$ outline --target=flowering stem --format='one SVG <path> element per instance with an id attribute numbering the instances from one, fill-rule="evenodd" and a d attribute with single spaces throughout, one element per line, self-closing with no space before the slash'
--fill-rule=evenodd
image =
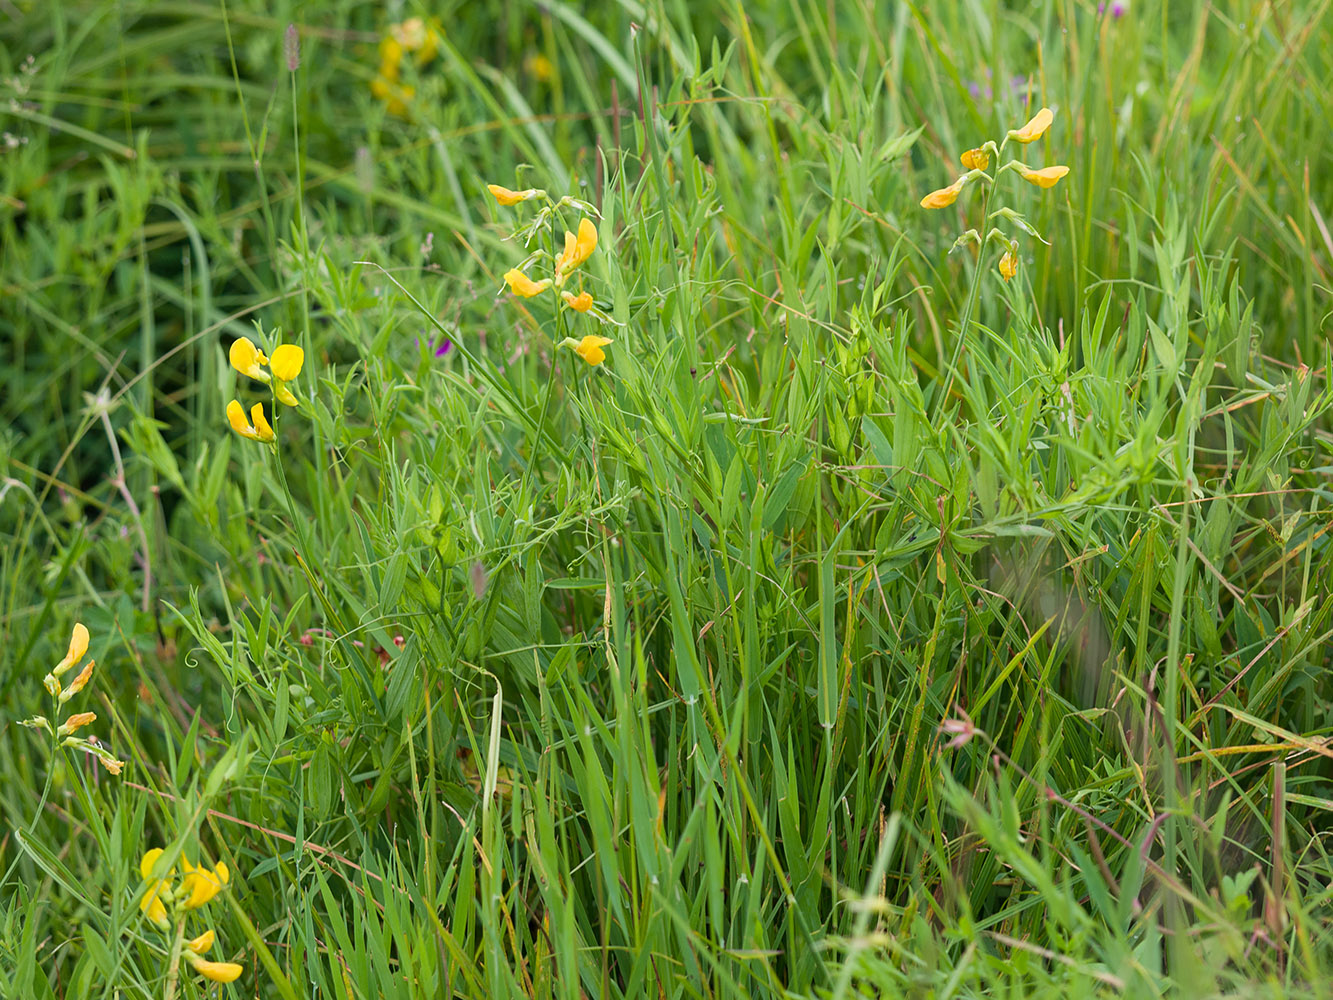
<path id="1" fill-rule="evenodd" d="M 952 358 L 949 364 L 944 386 L 934 405 L 931 424 L 937 427 L 951 389 L 963 345 L 979 296 L 980 284 L 984 270 L 983 263 L 986 247 L 984 242 L 979 248 L 977 261 L 972 284 L 962 317 Z M 989 217 L 989 209 L 995 185 L 994 180 L 986 186 L 982 217 L 984 221 Z"/>
<path id="2" fill-rule="evenodd" d="M 185 916 L 181 915 L 176 922 L 172 947 L 170 954 L 164 991 L 164 1000 L 175 1000 L 178 985 L 179 969 L 183 946 L 185 925 Z"/>

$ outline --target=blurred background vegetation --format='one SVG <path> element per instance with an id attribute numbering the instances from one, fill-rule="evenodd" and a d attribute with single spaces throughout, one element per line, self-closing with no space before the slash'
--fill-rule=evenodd
<path id="1" fill-rule="evenodd" d="M 863 3 L 295 3 L 0 0 L 0 865 L 0 992 L 13 997 L 161 997 L 167 946 L 139 909 L 141 853 L 166 844 L 230 865 L 234 881 L 213 910 L 218 946 L 247 971 L 221 994 L 240 997 L 1327 996 L 1330 980 L 1330 637 L 1328 269 L 1333 265 L 1333 17 L 1325 0 Z M 488 181 L 579 197 L 601 213 L 585 285 L 615 322 L 605 367 L 592 370 L 553 343 L 596 322 L 495 293 L 527 250 L 506 238 L 529 217 L 488 198 Z M 1001 181 L 1003 195 L 1051 244 L 1023 235 L 1016 280 L 1000 281 L 993 250 L 948 252 L 963 228 L 989 229 L 973 189 L 940 213 L 917 203 L 958 174 L 958 153 L 1017 126 L 1046 105 L 1056 124 L 1023 158 L 1072 168 L 1049 193 Z M 305 347 L 299 410 L 281 413 L 276 450 L 234 437 L 222 417 L 228 399 L 260 400 L 225 360 L 236 336 Z M 126 769 L 120 776 L 16 723 L 49 708 L 41 677 L 62 657 L 74 621 L 88 625 L 99 673 L 79 702 Z M 384 39 L 414 16 L 438 26 L 438 48 L 383 83 Z"/>

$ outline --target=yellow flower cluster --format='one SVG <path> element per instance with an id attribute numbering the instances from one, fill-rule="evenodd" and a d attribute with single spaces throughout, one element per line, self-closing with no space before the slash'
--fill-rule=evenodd
<path id="1" fill-rule="evenodd" d="M 428 23 L 418 16 L 399 23 L 391 24 L 379 46 L 380 66 L 378 74 L 371 82 L 372 95 L 385 102 L 387 112 L 396 115 L 405 115 L 415 94 L 415 87 L 401 81 L 403 63 L 408 54 L 412 54 L 418 67 L 426 66 L 437 56 L 440 44 L 438 25 L 434 22 Z"/>
<path id="2" fill-rule="evenodd" d="M 229 353 L 230 364 L 238 372 L 250 378 L 271 385 L 275 399 L 288 406 L 295 407 L 299 402 L 287 386 L 299 376 L 304 360 L 304 352 L 298 345 L 282 344 L 274 350 L 271 358 L 267 356 L 247 337 L 241 337 L 232 343 Z M 273 428 L 265 417 L 263 405 L 258 402 L 251 408 L 249 422 L 240 401 L 233 399 L 225 410 L 230 425 L 241 437 L 262 442 L 272 442 L 276 438 Z"/>
<path id="3" fill-rule="evenodd" d="M 561 298 L 570 309 L 585 314 L 594 309 L 594 299 L 590 293 L 582 290 L 576 294 L 563 288 L 570 275 L 588 260 L 597 248 L 598 232 L 595 224 L 586 217 L 580 220 L 577 233 L 565 231 L 563 250 L 555 257 L 553 276 L 534 280 L 519 268 L 511 268 L 502 277 L 511 293 L 522 298 L 532 298 L 554 287 L 561 290 Z M 612 343 L 611 339 L 596 335 L 589 335 L 579 339 L 567 337 L 557 346 L 573 348 L 591 367 L 601 365 L 606 357 L 603 347 Z M 500 205 L 509 206 L 538 197 L 544 197 L 547 192 L 537 189 L 516 191 L 491 183 L 487 188 Z M 604 314 L 595 312 L 598 317 L 605 319 Z"/>
<path id="4" fill-rule="evenodd" d="M 1025 145 L 1039 140 L 1053 124 L 1055 114 L 1048 108 L 1042 108 L 1020 128 L 1008 130 L 1006 137 L 998 146 L 992 141 L 962 153 L 959 160 L 966 172 L 949 185 L 931 192 L 921 199 L 921 207 L 928 209 L 941 209 L 953 204 L 967 184 L 975 179 L 993 184 L 1002 171 L 1014 170 L 1025 180 L 1040 188 L 1050 189 L 1069 173 L 1069 168 L 1061 164 L 1034 169 L 1014 158 L 1007 162 L 992 175 L 987 173 L 993 154 L 997 158 L 1009 141 Z M 1006 249 L 997 266 L 1006 283 L 1016 275 L 1018 267 L 1018 243 L 996 228 L 987 233 L 986 242 L 996 240 Z M 1016 212 L 1006 208 L 991 215 L 1004 215 L 1029 234 L 1037 235 L 1035 230 Z M 970 241 L 979 245 L 984 241 L 976 230 L 969 230 L 955 243 L 955 247 Z"/>
<path id="5" fill-rule="evenodd" d="M 214 982 L 232 982 L 242 974 L 244 968 L 237 963 L 211 961 L 202 957 L 215 943 L 215 932 L 210 929 L 187 941 L 182 940 L 186 916 L 210 902 L 230 881 L 230 872 L 225 863 L 219 862 L 211 869 L 194 865 L 182 855 L 180 861 L 182 876 L 178 884 L 175 880 L 176 868 L 160 873 L 158 863 L 165 851 L 155 847 L 141 857 L 140 871 L 144 884 L 144 893 L 140 901 L 140 908 L 149 920 L 161 930 L 171 932 L 174 926 L 181 949 L 179 954 L 201 975 Z"/>
<path id="6" fill-rule="evenodd" d="M 23 722 L 26 727 L 43 730 L 61 742 L 61 746 L 83 750 L 97 757 L 112 774 L 120 775 L 125 763 L 116 758 L 93 736 L 84 737 L 73 735 L 80 729 L 96 721 L 97 713 L 89 711 L 70 714 L 62 722 L 58 716 L 68 701 L 81 692 L 91 680 L 95 669 L 95 660 L 89 660 L 67 686 L 62 684 L 61 678 L 71 670 L 80 665 L 88 650 L 90 639 L 89 630 L 81 623 L 75 623 L 65 657 L 44 676 L 44 686 L 55 701 L 57 720 L 55 726 L 45 716 L 35 716 Z"/>

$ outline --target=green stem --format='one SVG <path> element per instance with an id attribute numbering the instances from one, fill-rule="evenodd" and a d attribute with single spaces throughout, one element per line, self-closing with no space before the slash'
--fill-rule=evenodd
<path id="1" fill-rule="evenodd" d="M 961 320 L 953 355 L 950 361 L 943 389 L 933 407 L 931 426 L 937 426 L 942 415 L 951 389 L 962 348 L 979 296 L 980 282 L 984 272 L 983 261 L 986 250 L 987 240 L 983 238 L 979 251 L 972 284 Z M 983 228 L 989 216 L 989 211 L 996 180 L 988 178 L 989 182 L 983 205 Z M 997 168 L 996 178 L 999 172 Z"/>
<path id="2" fill-rule="evenodd" d="M 170 955 L 164 992 L 164 1000 L 175 1000 L 178 984 L 180 963 L 184 940 L 185 917 L 181 915 L 178 919 L 175 926 L 174 937 Z"/>

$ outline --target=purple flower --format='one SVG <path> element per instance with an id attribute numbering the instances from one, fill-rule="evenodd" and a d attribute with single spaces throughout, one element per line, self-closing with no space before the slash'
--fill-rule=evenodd
<path id="1" fill-rule="evenodd" d="M 452 342 L 447 338 L 441 337 L 438 342 L 433 338 L 428 341 L 428 349 L 431 350 L 436 358 L 442 357 L 448 353 L 452 347 Z M 418 347 L 421 347 L 419 338 L 416 342 Z"/>
<path id="2" fill-rule="evenodd" d="M 1124 15 L 1128 6 L 1127 0 L 1113 0 L 1111 7 L 1111 13 L 1113 18 L 1118 19 Z M 1099 15 L 1105 13 L 1106 7 L 1106 3 L 1099 3 L 1098 10 Z"/>

